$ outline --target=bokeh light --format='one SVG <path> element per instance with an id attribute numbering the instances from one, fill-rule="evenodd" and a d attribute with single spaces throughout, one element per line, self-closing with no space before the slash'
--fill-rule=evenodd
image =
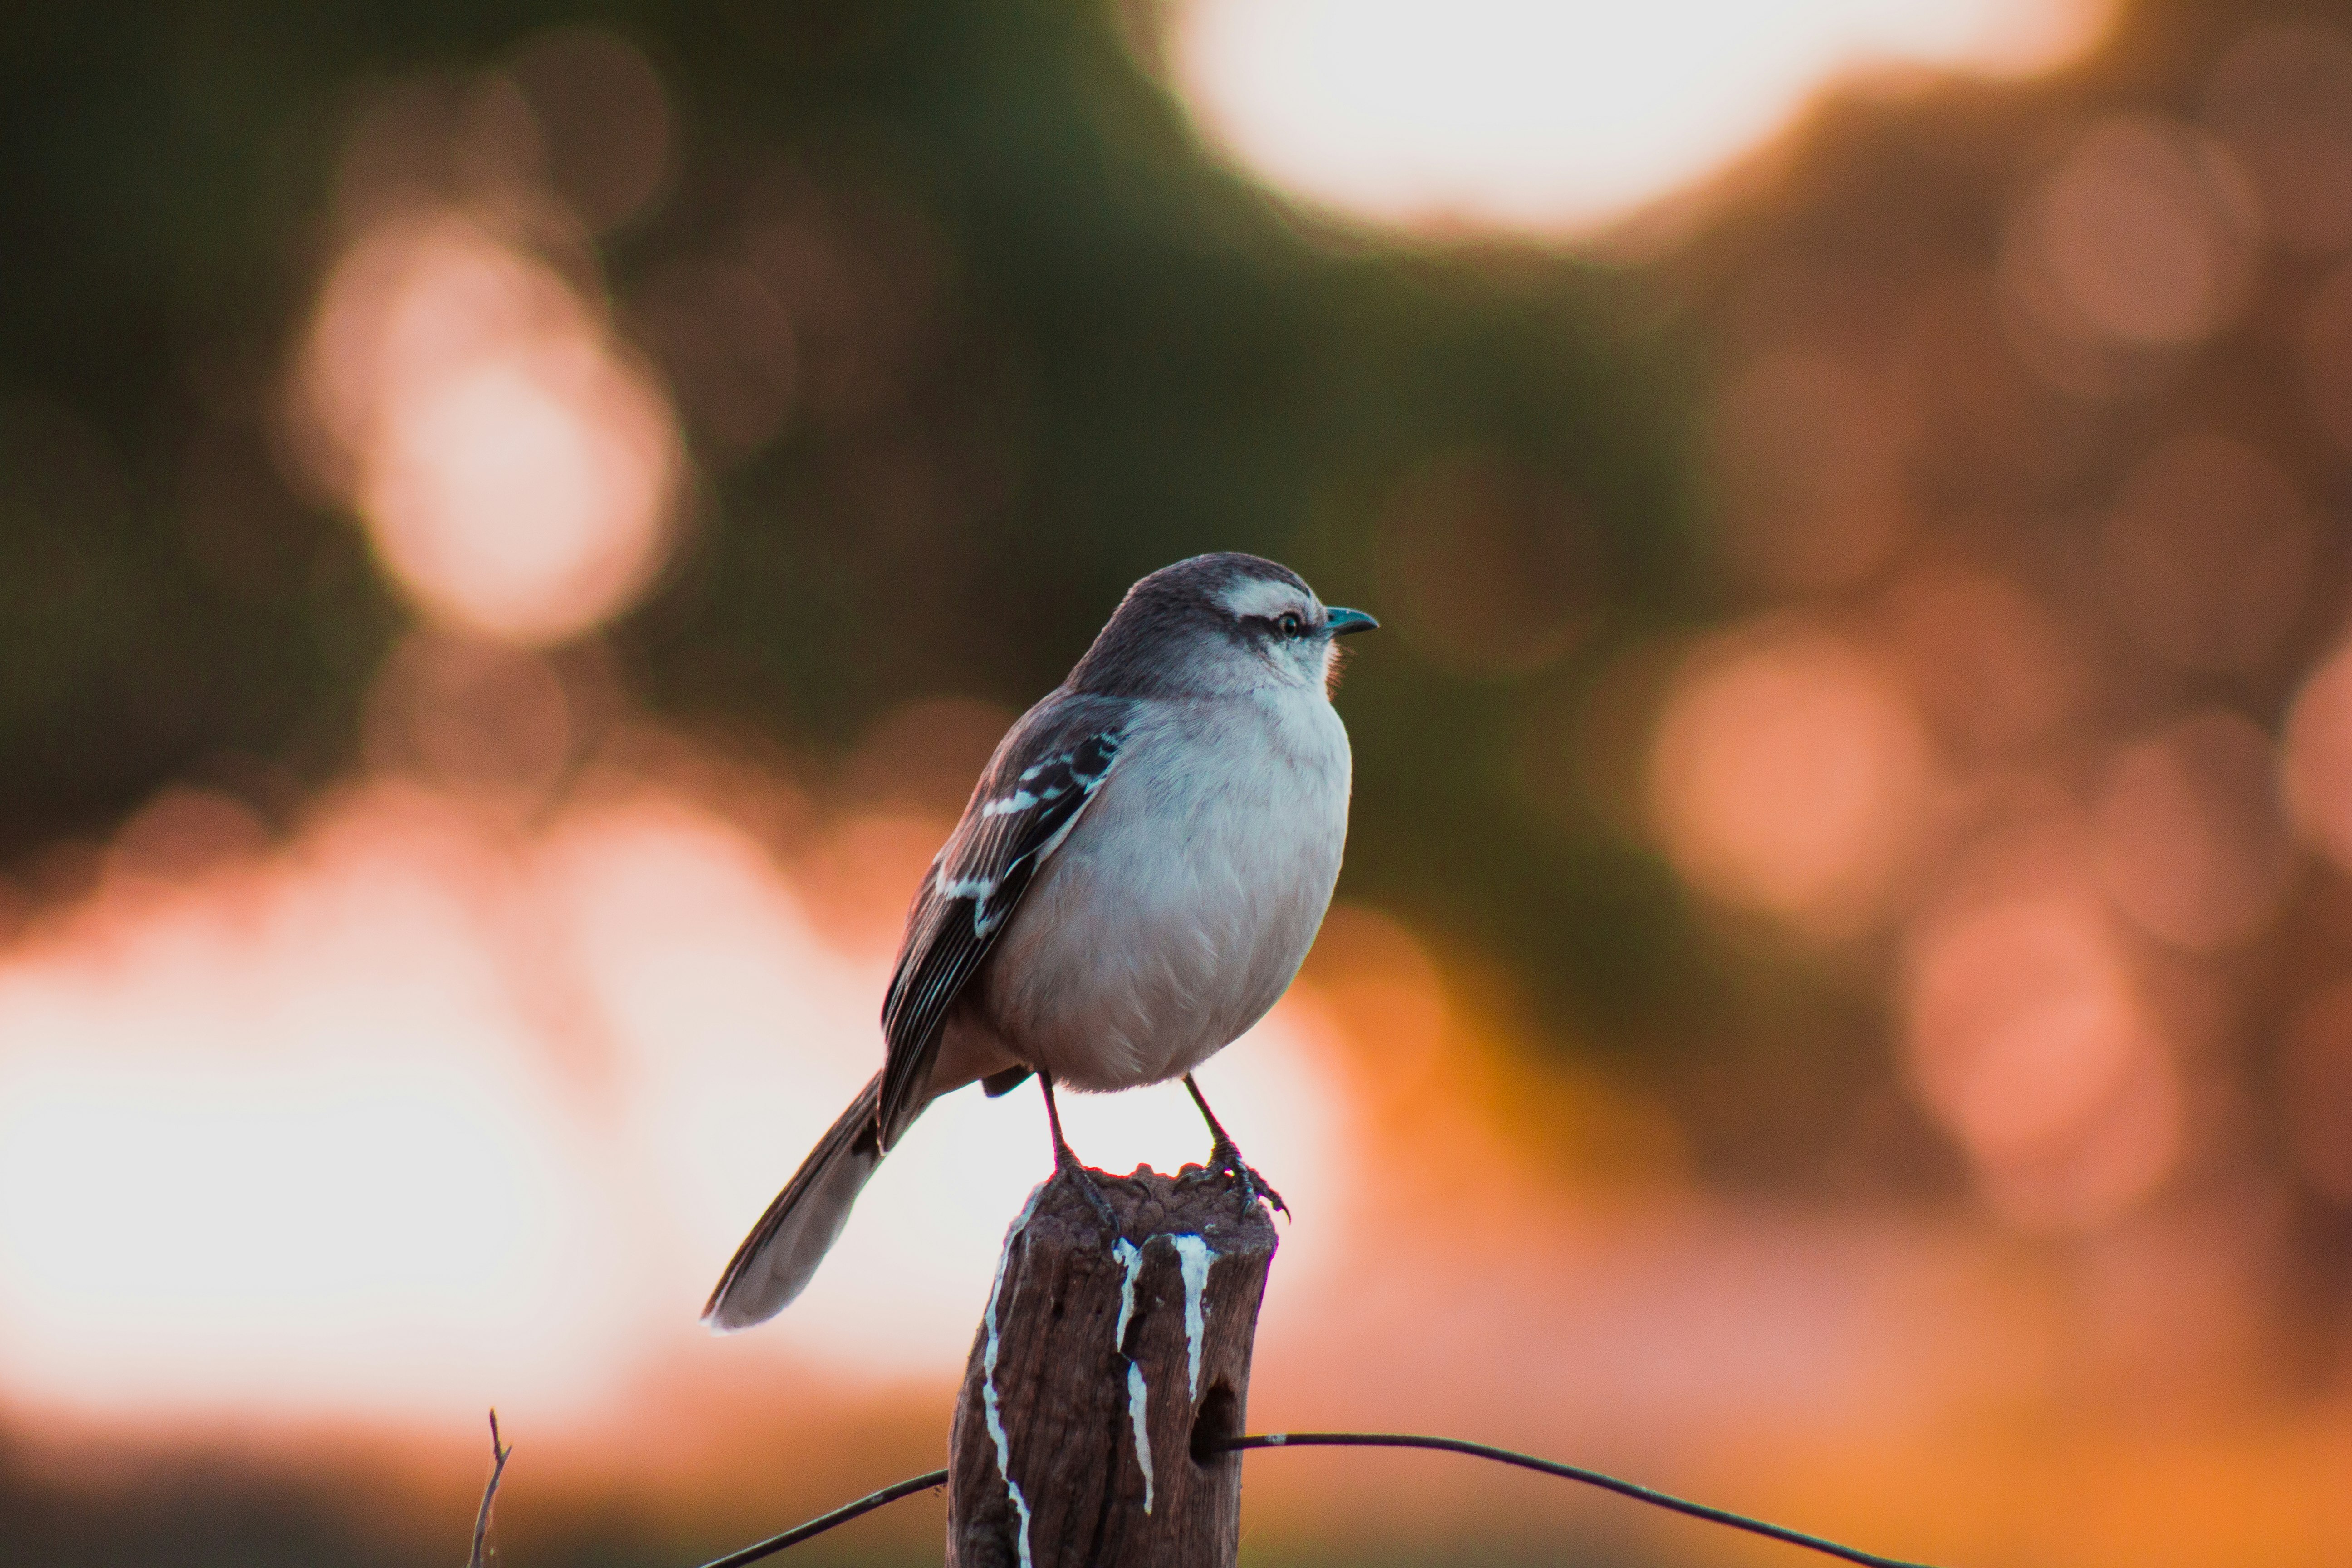
<path id="1" fill-rule="evenodd" d="M 1667 849 L 1686 875 L 1718 896 L 1832 931 L 1846 929 L 1871 913 L 1926 826 L 1933 788 L 1932 758 L 1920 724 L 1903 695 L 1856 648 L 1824 632 L 1792 623 L 1759 627 L 1694 653 L 1665 701 L 1650 760 L 1650 805 Z"/>
<path id="2" fill-rule="evenodd" d="M 2065 830 L 2053 825 L 1987 848 L 1969 880 L 1925 912 L 1908 934 L 1904 997 L 1910 1059 L 1923 1103 L 1969 1152 L 1990 1197 L 2013 1220 L 2032 1228 L 2091 1226 L 2110 1220 L 2146 1195 L 2171 1167 L 2180 1142 L 2180 1091 L 2173 1059 L 2109 915 Z"/>
<path id="3" fill-rule="evenodd" d="M 2102 879 L 2117 905 L 2148 934 L 2185 948 L 2206 951 L 2248 941 L 2263 931 L 2285 893 L 2294 859 L 2280 800 L 2270 736 L 2239 713 L 2207 709 L 2174 721 L 2163 733 L 2125 749 L 2112 765 L 2097 810 L 2098 858 Z"/>
<path id="4" fill-rule="evenodd" d="M 1893 661 L 1947 751 L 1975 759 L 2013 753 L 2047 738 L 2084 704 L 2091 679 L 2086 658 L 2058 617 L 2015 582 L 1979 568 L 1924 566 L 1890 587 L 1885 605 Z"/>
<path id="5" fill-rule="evenodd" d="M 2105 29 L 2111 8 L 2094 0 L 1814 0 L 1769 7 L 1694 0 L 1634 7 L 1500 0 L 1441 5 L 1426 0 L 1192 0 L 1174 10 L 1169 47 L 1178 85 L 1207 135 L 1279 187 L 1356 218 L 1425 227 L 1482 226 L 1560 234 L 1588 231 L 1717 171 L 1779 128 L 1829 79 L 1854 68 L 1913 61 L 2009 74 L 2043 69 L 2081 51 Z"/>
<path id="6" fill-rule="evenodd" d="M 2330 856 L 2339 867 L 2352 868 L 2352 647 L 2338 650 L 2306 679 L 2290 710 L 2286 730 L 2284 774 L 2287 796 L 2294 818 L 2305 839 Z"/>
<path id="7" fill-rule="evenodd" d="M 2244 300 L 2260 237 L 2260 211 L 2251 186 L 2222 143 L 2194 128 L 2146 116 L 2112 119 L 2086 130 L 2013 212 L 2001 265 L 2017 347 L 2029 364 L 2071 390 L 2099 394 L 2125 388 L 2137 358 L 2199 342 L 2222 325 Z"/>
<path id="8" fill-rule="evenodd" d="M 453 215 L 387 222 L 357 240 L 329 277 L 303 355 L 300 409 L 329 449 L 320 465 L 359 510 L 385 569 L 427 615 L 470 632 L 533 644 L 565 640 L 627 608 L 661 563 L 672 534 L 682 470 L 674 422 L 662 395 L 623 357 L 591 308 L 552 268 L 467 218 Z"/>

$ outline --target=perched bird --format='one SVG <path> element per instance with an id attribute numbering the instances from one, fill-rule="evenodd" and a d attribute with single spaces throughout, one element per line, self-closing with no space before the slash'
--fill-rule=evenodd
<path id="1" fill-rule="evenodd" d="M 805 1288 L 877 1166 L 933 1099 L 976 1082 L 1000 1096 L 1034 1073 L 1044 1091 L 1057 1164 L 1108 1217 L 1107 1206 L 1062 1136 L 1053 1089 L 1117 1090 L 1182 1078 L 1213 1133 L 1212 1168 L 1280 1205 L 1218 1124 L 1190 1072 L 1260 1019 L 1290 984 L 1321 924 L 1341 862 L 1352 776 L 1349 737 L 1330 700 L 1339 660 L 1334 639 L 1378 626 L 1369 614 L 1324 605 L 1299 575 L 1271 560 L 1228 552 L 1183 560 L 1138 581 L 1064 683 L 1034 706 L 1002 740 L 913 900 L 882 1015 L 887 1061 L 804 1161 L 730 1261 L 702 1315 L 715 1330 L 736 1331 L 772 1318 Z"/>

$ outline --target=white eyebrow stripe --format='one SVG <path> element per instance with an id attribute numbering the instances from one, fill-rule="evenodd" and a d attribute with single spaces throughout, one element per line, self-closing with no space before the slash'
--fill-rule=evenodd
<path id="1" fill-rule="evenodd" d="M 1311 615 L 1311 597 L 1288 584 L 1266 578 L 1250 578 L 1227 588 L 1219 595 L 1219 602 L 1236 617 L 1271 618 L 1287 610 Z"/>

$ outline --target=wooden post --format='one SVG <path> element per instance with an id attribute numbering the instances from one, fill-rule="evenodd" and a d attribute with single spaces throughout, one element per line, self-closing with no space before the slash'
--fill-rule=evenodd
<path id="1" fill-rule="evenodd" d="M 1195 1441 L 1243 1433 L 1256 1318 L 1277 1239 L 1270 1217 L 1224 1179 L 1189 1166 L 1173 1178 L 1143 1167 L 1126 1179 L 1094 1173 L 1120 1224 L 1115 1237 L 1073 1183 L 1051 1178 L 1036 1189 L 1009 1233 L 968 1365 L 950 1437 L 948 1568 L 1232 1568 L 1239 1543 L 1240 1455 L 1196 1456 Z"/>

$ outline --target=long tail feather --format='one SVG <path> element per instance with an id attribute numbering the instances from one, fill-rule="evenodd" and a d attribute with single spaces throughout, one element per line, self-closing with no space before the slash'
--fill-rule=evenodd
<path id="1" fill-rule="evenodd" d="M 734 1254 L 702 1312 L 703 1321 L 720 1332 L 740 1331 L 772 1318 L 800 1294 L 843 1229 L 854 1202 L 882 1160 L 876 1137 L 882 1079 L 878 1074 L 862 1091 L 814 1149 Z"/>

